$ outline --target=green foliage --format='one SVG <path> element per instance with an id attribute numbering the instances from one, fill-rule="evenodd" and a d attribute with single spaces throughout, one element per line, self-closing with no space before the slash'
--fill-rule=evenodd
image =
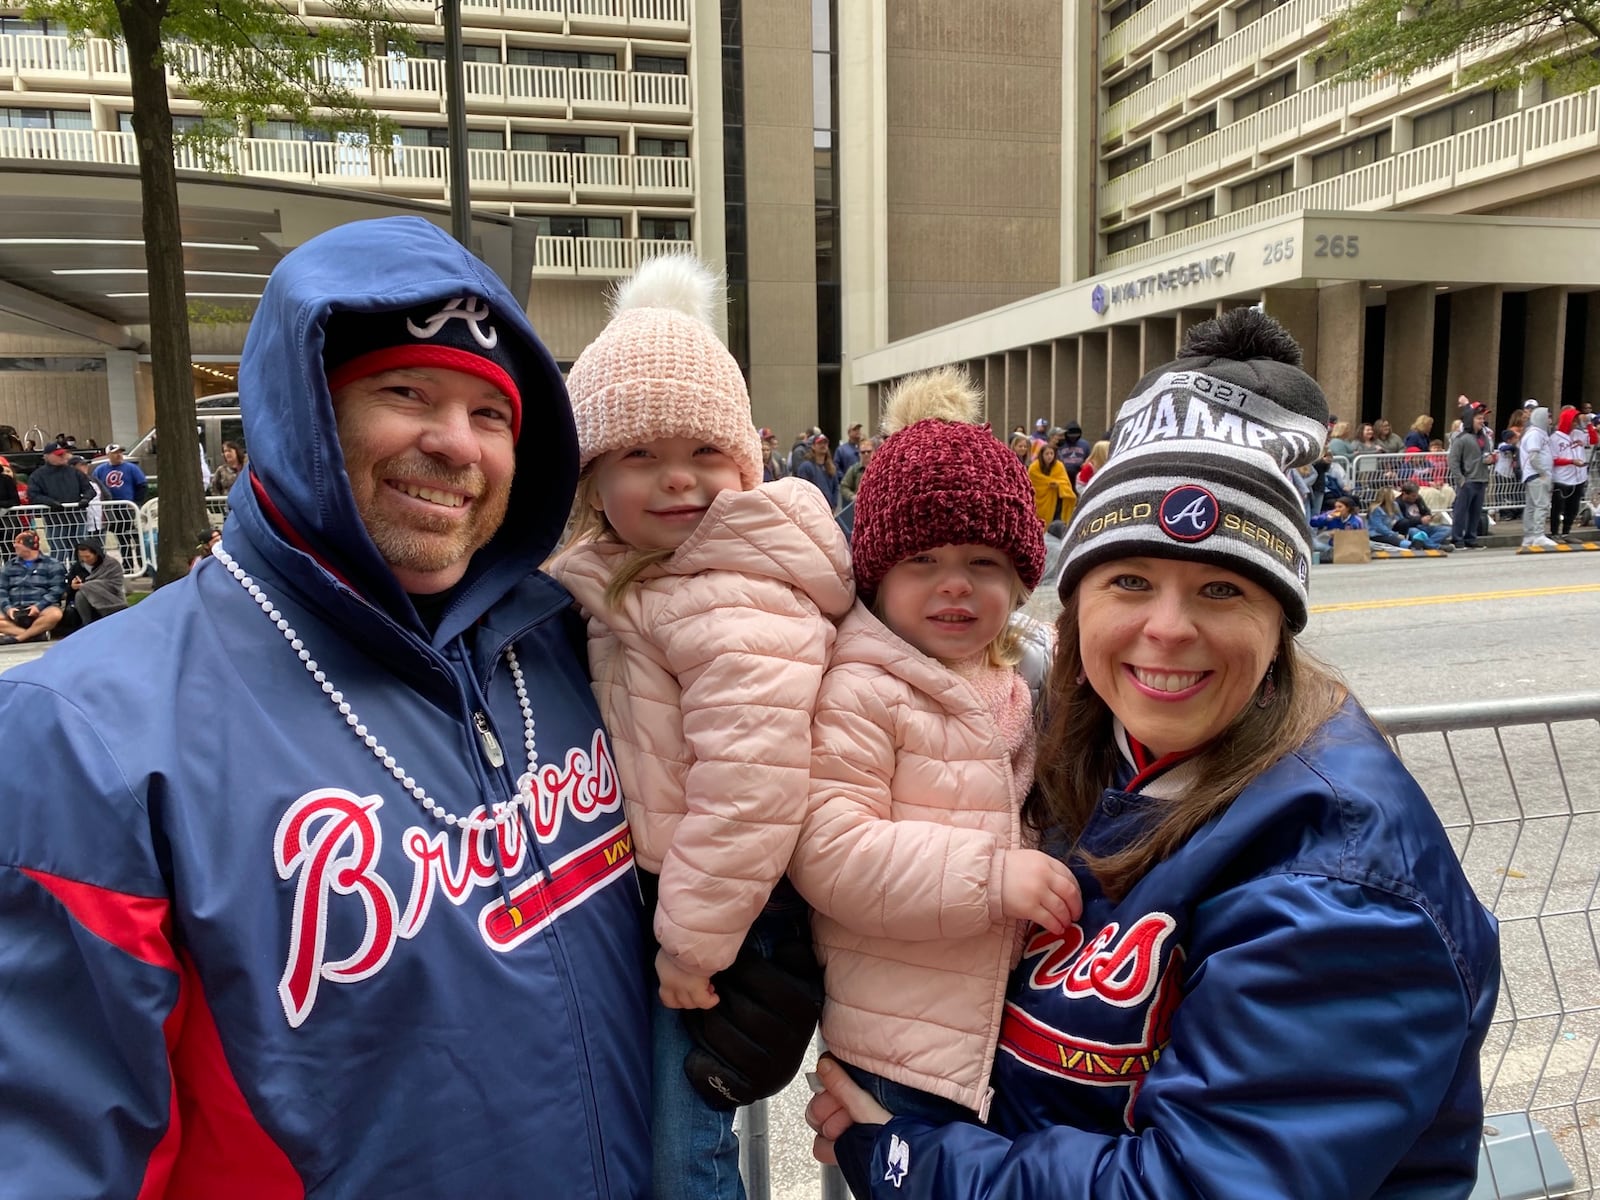
<path id="1" fill-rule="evenodd" d="M 1569 93 L 1600 84 L 1600 0 L 1557 3 L 1523 0 L 1357 0 L 1330 22 L 1331 36 L 1318 57 L 1340 65 L 1333 77 L 1344 81 L 1383 75 L 1405 80 L 1419 72 L 1462 55 L 1465 63 L 1457 86 L 1485 86 L 1508 91 L 1536 78 L 1546 80 L 1556 93 Z"/>
<path id="2" fill-rule="evenodd" d="M 391 47 L 410 53 L 416 41 L 383 0 L 329 0 L 336 19 L 303 17 L 271 0 L 28 0 L 28 15 L 62 23 L 74 36 L 121 39 L 124 17 L 136 13 L 159 20 L 164 61 L 181 89 L 204 109 L 201 124 L 175 135 L 175 142 L 192 149 L 209 165 L 226 170 L 226 143 L 253 123 L 270 119 L 294 121 L 311 131 L 342 135 L 346 141 L 388 141 L 394 123 L 380 116 L 357 93 L 365 84 L 371 58 L 387 54 Z"/>
<path id="3" fill-rule="evenodd" d="M 189 320 L 191 325 L 248 324 L 253 316 L 249 308 L 218 305 L 204 300 L 196 300 L 191 298 L 186 301 Z"/>

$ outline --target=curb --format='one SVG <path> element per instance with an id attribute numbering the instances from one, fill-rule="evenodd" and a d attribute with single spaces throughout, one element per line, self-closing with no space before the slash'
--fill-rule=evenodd
<path id="1" fill-rule="evenodd" d="M 1372 551 L 1371 556 L 1372 561 L 1407 558 L 1443 558 L 1449 556 L 1448 552 L 1437 549 L 1416 550 L 1408 549 L 1397 549 L 1390 551 Z"/>
<path id="2" fill-rule="evenodd" d="M 1529 554 L 1546 554 L 1585 551 L 1600 551 L 1600 543 L 1592 540 L 1587 540 L 1574 544 L 1559 544 L 1552 547 L 1526 546 L 1519 546 L 1516 552 L 1518 555 Z"/>

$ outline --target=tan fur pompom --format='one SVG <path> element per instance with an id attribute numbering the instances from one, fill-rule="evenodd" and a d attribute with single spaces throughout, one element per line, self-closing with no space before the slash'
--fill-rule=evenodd
<path id="1" fill-rule="evenodd" d="M 945 366 L 906 377 L 896 385 L 885 403 L 882 430 L 885 435 L 892 434 L 923 420 L 933 419 L 974 424 L 982 422 L 983 396 L 963 369 Z"/>

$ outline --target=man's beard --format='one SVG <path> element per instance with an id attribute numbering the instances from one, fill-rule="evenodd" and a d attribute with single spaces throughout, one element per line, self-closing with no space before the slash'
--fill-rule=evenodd
<path id="1" fill-rule="evenodd" d="M 420 574 L 439 572 L 474 554 L 491 540 L 507 515 L 510 486 L 495 490 L 476 467 L 453 472 L 429 460 L 398 456 L 375 464 L 365 481 L 371 490 L 365 495 L 356 487 L 356 505 L 372 542 L 392 569 Z M 459 523 L 443 512 L 432 518 L 425 512 L 410 512 L 398 519 L 377 503 L 386 476 L 392 473 L 421 484 L 462 490 L 474 494 L 467 523 Z"/>

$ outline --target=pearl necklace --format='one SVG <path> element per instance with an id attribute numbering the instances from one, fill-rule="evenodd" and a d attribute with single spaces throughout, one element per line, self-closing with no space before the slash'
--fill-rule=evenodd
<path id="1" fill-rule="evenodd" d="M 263 590 L 224 549 L 220 539 L 210 552 L 240 584 L 286 640 L 306 670 L 352 732 L 392 776 L 434 819 L 475 832 L 497 829 L 514 818 L 519 805 L 533 806 L 533 774 L 537 766 L 534 719 L 522 670 L 513 649 L 508 645 L 504 652 L 522 714 L 528 769 L 516 780 L 517 795 L 511 801 L 494 804 L 492 819 L 458 815 L 449 811 L 432 798 L 368 730 L 345 697 L 326 676 L 291 625 Z M 476 727 L 492 766 L 503 766 L 504 756 L 485 723 Z"/>

